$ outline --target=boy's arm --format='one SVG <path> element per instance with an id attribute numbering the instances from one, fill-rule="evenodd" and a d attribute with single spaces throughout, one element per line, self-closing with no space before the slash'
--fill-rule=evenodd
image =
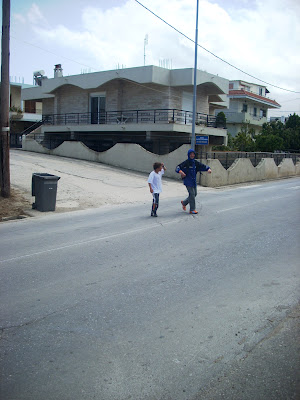
<path id="1" fill-rule="evenodd" d="M 209 166 L 206 165 L 197 161 L 197 172 L 200 171 L 205 171 L 209 173 L 211 173 L 212 172 Z"/>
<path id="2" fill-rule="evenodd" d="M 176 167 L 175 171 L 180 174 L 183 179 L 186 175 L 183 170 L 181 169 L 185 167 L 185 162 L 184 162 L 180 164 Z"/>
<path id="3" fill-rule="evenodd" d="M 152 188 L 151 183 L 148 183 L 150 190 L 151 193 L 153 193 L 153 189 Z"/>
<path id="4" fill-rule="evenodd" d="M 162 163 L 162 167 L 164 170 L 165 172 L 167 170 L 164 164 L 165 163 Z"/>

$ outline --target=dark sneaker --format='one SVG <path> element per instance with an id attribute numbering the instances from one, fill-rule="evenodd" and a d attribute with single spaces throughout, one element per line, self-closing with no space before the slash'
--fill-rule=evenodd
<path id="1" fill-rule="evenodd" d="M 183 202 L 184 201 L 181 201 L 182 207 L 183 210 L 186 211 L 186 207 Z"/>

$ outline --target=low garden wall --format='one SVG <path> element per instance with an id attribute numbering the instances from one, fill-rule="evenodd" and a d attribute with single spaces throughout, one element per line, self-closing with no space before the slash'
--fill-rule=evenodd
<path id="1" fill-rule="evenodd" d="M 147 173 L 151 172 L 154 161 L 162 162 L 166 165 L 167 169 L 165 176 L 171 178 L 180 179 L 180 176 L 175 171 L 176 166 L 187 158 L 187 152 L 190 145 L 183 145 L 178 149 L 166 155 L 157 155 L 149 152 L 137 144 L 121 143 L 117 144 L 107 151 L 99 153 L 90 149 L 81 142 L 70 141 L 66 141 L 56 148 L 52 150 L 47 149 L 28 136 L 23 138 L 22 145 L 23 150 L 60 156 L 102 163 L 131 170 Z M 203 173 L 199 179 L 202 186 L 215 187 L 240 183 L 280 178 L 300 175 L 300 164 L 295 165 L 291 159 L 284 159 L 278 167 L 272 158 L 264 158 L 255 168 L 249 159 L 243 158 L 239 158 L 226 170 L 217 159 L 202 160 L 202 162 L 210 166 L 212 170 L 212 174 Z"/>

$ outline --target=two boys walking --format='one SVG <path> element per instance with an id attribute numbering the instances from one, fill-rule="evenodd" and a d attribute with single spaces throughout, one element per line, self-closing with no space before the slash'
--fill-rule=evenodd
<path id="1" fill-rule="evenodd" d="M 185 200 L 181 201 L 182 207 L 185 212 L 187 204 L 191 205 L 190 206 L 190 214 L 198 214 L 195 208 L 195 199 L 197 195 L 197 182 L 196 180 L 197 172 L 206 171 L 209 173 L 212 173 L 210 167 L 195 160 L 195 152 L 192 148 L 188 152 L 188 159 L 177 165 L 175 171 L 181 175 L 184 184 L 188 192 L 188 196 Z M 157 217 L 157 211 L 159 204 L 159 194 L 161 193 L 162 189 L 161 179 L 163 174 L 166 169 L 163 163 L 157 163 L 159 162 L 153 164 L 153 171 L 149 174 L 148 183 L 151 192 L 153 196 L 152 208 L 151 212 L 151 216 Z"/>

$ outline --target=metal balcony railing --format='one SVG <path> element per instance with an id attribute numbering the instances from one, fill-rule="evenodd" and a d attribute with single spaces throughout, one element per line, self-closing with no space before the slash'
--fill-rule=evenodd
<path id="1" fill-rule="evenodd" d="M 69 125 L 110 124 L 144 124 L 148 123 L 161 124 L 166 124 L 171 123 L 188 125 L 192 125 L 192 112 L 178 109 L 154 109 L 150 110 L 136 110 L 114 111 L 107 111 L 80 113 L 52 114 L 43 115 L 44 125 Z M 196 113 L 196 125 L 201 125 L 211 127 L 216 127 L 216 117 L 202 113 Z"/>

